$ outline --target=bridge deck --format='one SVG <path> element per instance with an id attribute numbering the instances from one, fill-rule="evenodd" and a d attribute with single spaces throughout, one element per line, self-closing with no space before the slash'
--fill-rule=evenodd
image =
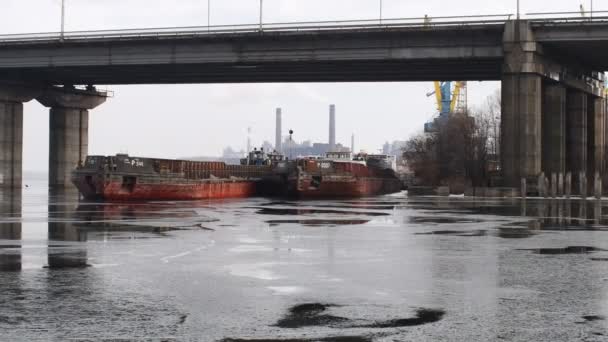
<path id="1" fill-rule="evenodd" d="M 500 80 L 503 60 L 502 37 L 506 18 L 487 17 L 465 21 L 446 18 L 433 18 L 433 22 L 385 20 L 381 23 L 366 21 L 326 23 L 267 24 L 261 28 L 257 25 L 106 31 L 51 33 L 0 36 L 0 79 L 4 81 L 22 81 L 46 84 L 107 84 L 186 83 L 293 82 L 426 81 L 438 79 L 481 80 Z M 587 20 L 564 18 L 531 21 L 538 41 L 562 58 L 603 70 L 608 68 L 608 17 Z"/>

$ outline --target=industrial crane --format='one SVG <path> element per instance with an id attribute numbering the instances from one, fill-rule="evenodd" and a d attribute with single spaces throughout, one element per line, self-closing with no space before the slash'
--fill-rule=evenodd
<path id="1" fill-rule="evenodd" d="M 467 96 L 466 91 L 467 85 L 465 81 L 435 81 L 434 83 L 435 91 L 425 94 L 429 97 L 435 95 L 437 103 L 437 107 L 439 115 L 439 120 L 447 119 L 452 113 L 465 113 L 467 110 Z M 425 123 L 425 132 L 431 132 L 435 131 L 435 120 Z"/>

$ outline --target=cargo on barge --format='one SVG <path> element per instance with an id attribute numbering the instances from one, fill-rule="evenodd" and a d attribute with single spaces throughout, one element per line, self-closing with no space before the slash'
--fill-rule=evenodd
<path id="1" fill-rule="evenodd" d="M 287 179 L 287 194 L 292 197 L 307 198 L 361 197 L 393 193 L 401 191 L 402 183 L 396 175 L 392 165 L 394 161 L 391 156 L 381 155 L 368 155 L 360 154 L 352 158 L 350 152 L 328 152 L 325 158 L 302 158 L 295 161 L 296 167 L 289 168 Z"/>
<path id="2" fill-rule="evenodd" d="M 271 164 L 253 165 L 228 165 L 222 162 L 191 161 L 132 157 L 125 154 L 118 154 L 114 156 L 88 156 L 83 165 L 79 165 L 72 175 L 72 181 L 85 199 L 91 199 L 117 201 L 150 200 L 193 200 L 227 198 L 241 198 L 254 196 L 259 193 L 260 181 L 266 178 L 271 178 L 273 172 Z"/>

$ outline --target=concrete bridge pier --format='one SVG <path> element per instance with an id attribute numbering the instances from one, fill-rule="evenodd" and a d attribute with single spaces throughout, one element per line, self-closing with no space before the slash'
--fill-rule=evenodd
<path id="1" fill-rule="evenodd" d="M 566 88 L 560 84 L 545 84 L 542 96 L 543 100 L 542 113 L 542 170 L 547 174 L 552 175 L 551 184 L 555 183 L 558 188 L 555 192 L 560 195 L 563 193 L 563 185 L 560 185 L 564 179 L 562 178 L 566 171 Z M 555 180 L 552 176 L 555 175 Z"/>
<path id="2" fill-rule="evenodd" d="M 605 165 L 606 139 L 606 116 L 605 99 L 600 97 L 589 95 L 588 100 L 588 133 L 589 137 L 588 148 L 588 164 L 587 168 L 588 172 L 588 179 L 594 179 L 596 174 L 604 174 L 606 169 Z"/>
<path id="3" fill-rule="evenodd" d="M 542 144 L 541 139 L 541 77 L 531 74 L 521 74 L 517 75 L 504 75 L 502 82 L 502 118 L 501 123 L 502 135 L 502 158 L 503 176 L 506 183 L 511 186 L 519 183 L 521 178 L 535 177 L 540 174 L 542 161 L 541 148 Z"/>
<path id="4" fill-rule="evenodd" d="M 536 35 L 529 22 L 520 20 L 506 23 L 503 39 L 504 62 L 502 70 L 502 94 L 501 159 L 504 185 L 510 187 L 517 187 L 523 179 L 534 185 L 538 176 L 544 174 L 551 177 L 551 183 L 557 183 L 567 171 L 573 174 L 571 187 L 581 194 L 593 192 L 592 184 L 596 173 L 604 175 L 606 168 L 606 135 L 608 126 L 601 73 L 574 65 L 562 64 L 563 60 L 557 61 L 536 39 Z M 539 192 L 543 188 L 539 181 L 538 186 Z M 556 193 L 561 193 L 558 183 Z"/>
<path id="5" fill-rule="evenodd" d="M 89 90 L 79 90 L 68 87 L 56 88 L 46 91 L 36 99 L 45 106 L 50 108 L 49 127 L 49 187 L 58 189 L 63 188 L 73 188 L 70 178 L 72 170 L 83 162 L 88 152 L 88 136 L 89 110 L 93 109 L 105 102 L 107 97 L 105 93 L 98 92 L 93 89 Z"/>
<path id="6" fill-rule="evenodd" d="M 573 89 L 569 89 L 567 97 L 567 114 L 566 118 L 567 136 L 567 168 L 575 176 L 572 180 L 572 185 L 574 189 L 581 189 L 583 175 L 586 175 L 588 158 L 588 105 L 588 96 L 584 92 Z"/>
<path id="7" fill-rule="evenodd" d="M 503 36 L 503 42 L 504 58 L 502 80 L 501 155 L 501 162 L 503 174 L 503 180 L 506 186 L 517 187 L 523 177 L 533 183 L 542 170 L 542 76 L 537 70 L 537 46 L 534 35 L 527 21 L 514 21 L 506 24 Z"/>
<path id="8" fill-rule="evenodd" d="M 35 92 L 24 87 L 9 85 L 0 85 L 0 188 L 21 188 L 22 184 L 22 152 L 23 130 L 23 103 L 30 101 L 36 96 Z"/>

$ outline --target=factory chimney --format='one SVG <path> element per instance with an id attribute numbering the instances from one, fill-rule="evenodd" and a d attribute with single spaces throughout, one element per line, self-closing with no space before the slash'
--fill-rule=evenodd
<path id="1" fill-rule="evenodd" d="M 277 107 L 276 112 L 276 121 L 275 150 L 280 153 L 282 152 L 282 109 Z"/>
<path id="2" fill-rule="evenodd" d="M 248 133 L 247 138 L 247 148 L 246 153 L 248 154 L 251 150 L 251 134 L 252 130 L 251 127 L 248 127 L 247 132 Z"/>
<path id="3" fill-rule="evenodd" d="M 336 144 L 336 130 L 335 105 L 331 103 L 330 107 L 329 128 L 329 149 L 330 151 L 334 151 Z"/>
<path id="4" fill-rule="evenodd" d="M 354 154 L 355 154 L 355 134 L 353 133 L 351 137 L 351 153 Z"/>

